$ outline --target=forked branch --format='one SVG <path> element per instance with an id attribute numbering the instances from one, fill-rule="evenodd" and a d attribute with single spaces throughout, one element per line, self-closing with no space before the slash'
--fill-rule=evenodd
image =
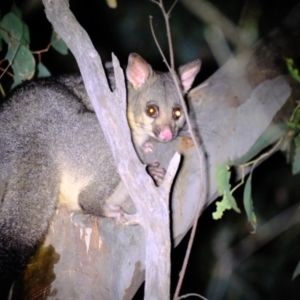
<path id="1" fill-rule="evenodd" d="M 178 84 L 177 75 L 174 65 L 174 59 L 172 41 L 169 21 L 170 13 L 174 7 L 178 0 L 175 0 L 169 11 L 167 13 L 164 7 L 162 0 L 156 1 L 150 0 L 159 6 L 162 12 L 166 25 L 170 56 L 170 65 L 168 62 L 160 46 L 154 31 L 152 20 L 153 19 L 150 15 L 150 24 L 151 30 L 154 40 L 161 55 L 170 73 L 172 74 L 173 80 L 180 98 L 183 109 L 191 138 L 196 148 L 199 161 L 199 165 L 201 181 L 201 193 L 197 210 L 194 220 L 192 230 L 189 241 L 179 279 L 174 296 L 174 299 L 178 299 L 183 280 L 186 270 L 188 261 L 190 256 L 191 250 L 195 236 L 197 225 L 198 219 L 202 210 L 202 206 L 201 203 L 205 203 L 207 196 L 207 185 L 206 162 L 205 155 L 203 150 L 198 144 L 197 140 L 193 131 L 191 123 L 188 114 L 187 107 L 183 98 L 181 89 Z"/>

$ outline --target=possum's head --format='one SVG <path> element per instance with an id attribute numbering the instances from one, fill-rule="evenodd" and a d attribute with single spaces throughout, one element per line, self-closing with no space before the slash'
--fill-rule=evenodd
<path id="1" fill-rule="evenodd" d="M 129 57 L 126 71 L 126 75 L 128 83 L 128 118 L 131 130 L 141 132 L 156 139 L 161 142 L 168 142 L 177 136 L 180 129 L 184 126 L 185 118 L 180 97 L 177 90 L 171 72 L 165 73 L 155 72 L 147 62 L 138 54 L 132 53 Z M 182 95 L 190 89 L 196 75 L 200 69 L 200 61 L 196 60 L 179 68 L 178 80 Z"/>

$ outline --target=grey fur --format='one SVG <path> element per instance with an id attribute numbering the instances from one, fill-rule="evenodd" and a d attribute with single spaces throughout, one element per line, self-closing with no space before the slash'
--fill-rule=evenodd
<path id="1" fill-rule="evenodd" d="M 106 201 L 112 193 L 117 191 L 120 180 L 113 158 L 84 87 L 81 76 L 69 75 L 26 83 L 16 89 L 0 108 L 0 299 L 8 291 L 3 286 L 9 286 L 26 264 L 38 245 L 42 242 L 58 203 L 66 203 L 70 209 L 82 209 L 88 213 L 99 216 L 111 216 Z M 147 103 L 151 101 L 161 108 L 161 112 L 171 115 L 173 106 L 181 105 L 170 74 L 152 72 L 152 75 L 140 89 L 133 89 L 128 83 L 128 111 L 133 116 L 135 121 L 130 123 L 132 131 L 140 130 L 145 131 L 143 115 Z M 173 125 L 175 138 L 180 128 Z M 109 70 L 109 77 L 113 88 L 113 76 Z M 145 135 L 154 135 L 151 131 Z M 135 54 L 134 58 L 142 59 Z"/>
<path id="2" fill-rule="evenodd" d="M 52 216 L 55 211 L 60 190 L 62 177 L 66 177 L 83 188 L 76 189 L 79 202 L 86 212 L 102 216 L 102 204 L 115 188 L 120 180 L 112 156 L 86 94 L 80 76 L 61 77 L 57 80 L 51 79 L 28 83 L 17 89 L 6 102 L 2 105 L 0 113 L 0 179 L 2 183 L 2 196 L 0 203 L 0 282 L 10 281 L 33 253 L 47 231 Z M 16 261 L 16 269 L 13 267 Z"/>

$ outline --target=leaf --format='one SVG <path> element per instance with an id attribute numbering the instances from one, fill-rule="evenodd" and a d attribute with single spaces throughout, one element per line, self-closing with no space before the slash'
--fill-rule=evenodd
<path id="1" fill-rule="evenodd" d="M 216 210 L 212 215 L 214 220 L 220 219 L 223 215 L 223 214 L 226 209 L 228 210 L 233 209 L 240 214 L 240 210 L 237 205 L 236 201 L 233 196 L 230 190 L 231 186 L 229 180 L 230 182 L 230 173 L 231 173 L 229 168 L 228 165 L 224 164 L 222 165 L 218 165 L 217 168 L 216 174 L 216 178 L 218 185 L 218 192 L 220 196 L 223 196 L 222 200 L 216 202 L 217 209 Z"/>
<path id="2" fill-rule="evenodd" d="M 216 180 L 218 184 L 218 192 L 219 196 L 222 196 L 224 193 L 224 191 L 230 191 L 231 186 L 229 182 L 230 180 L 230 170 L 227 164 L 223 164 L 221 165 L 217 165 L 216 176 Z"/>
<path id="3" fill-rule="evenodd" d="M 1 29 L 1 34 L 4 40 L 7 44 L 11 44 L 15 41 L 20 41 L 22 37 L 23 33 L 23 22 L 19 19 L 15 13 L 12 12 L 8 12 L 3 18 L 0 25 L 5 31 Z M 10 34 L 10 38 L 8 34 L 8 32 Z"/>
<path id="4" fill-rule="evenodd" d="M 18 18 L 22 20 L 22 11 L 14 4 L 16 3 L 14 3 L 11 8 L 11 12 L 15 14 Z"/>
<path id="5" fill-rule="evenodd" d="M 39 62 L 37 66 L 38 75 L 37 76 L 38 78 L 47 77 L 51 76 L 51 74 L 49 70 L 45 67 L 45 65 L 40 62 Z"/>
<path id="6" fill-rule="evenodd" d="M 300 273 L 300 261 L 299 261 L 293 274 L 292 280 L 294 280 Z"/>
<path id="7" fill-rule="evenodd" d="M 9 44 L 5 58 L 6 59 L 7 59 L 11 64 L 14 59 L 21 44 L 18 41 L 17 43 L 11 44 Z"/>
<path id="8" fill-rule="evenodd" d="M 273 125 L 266 130 L 259 138 L 245 155 L 244 154 L 241 158 L 234 162 L 235 165 L 240 165 L 245 163 L 249 161 L 263 150 L 263 149 L 272 144 L 278 140 L 289 131 L 289 126 L 285 123 L 279 123 L 281 124 L 277 124 Z"/>
<path id="9" fill-rule="evenodd" d="M 287 125 L 292 129 L 299 130 L 300 128 L 300 124 L 295 122 L 287 122 Z"/>
<path id="10" fill-rule="evenodd" d="M 29 29 L 28 25 L 24 22 L 23 23 L 22 16 L 22 12 L 14 3 L 11 8 L 11 12 L 12 12 L 19 18 L 22 23 L 23 27 L 22 36 L 20 40 L 20 42 L 21 42 L 27 46 L 28 46 L 30 42 Z"/>
<path id="11" fill-rule="evenodd" d="M 229 204 L 232 209 L 233 209 L 238 213 L 240 213 L 241 212 L 237 205 L 236 201 L 231 192 L 224 194 L 224 197 L 225 195 L 224 200 Z"/>
<path id="12" fill-rule="evenodd" d="M 217 201 L 216 204 L 217 209 L 216 210 L 212 215 L 213 219 L 216 220 L 221 219 L 225 210 L 228 209 L 229 211 L 230 207 L 231 206 L 227 205 L 227 204 L 226 200 L 225 202 L 223 197 L 222 201 Z"/>
<path id="13" fill-rule="evenodd" d="M 292 167 L 292 171 L 293 175 L 294 175 L 300 172 L 300 135 L 298 135 L 294 138 L 295 148 L 295 153 L 293 159 Z"/>
<path id="14" fill-rule="evenodd" d="M 298 105 L 293 112 L 292 117 L 292 122 L 296 124 L 300 124 L 300 110 Z"/>
<path id="15" fill-rule="evenodd" d="M 294 79 L 300 83 L 300 81 L 299 70 L 293 67 L 294 63 L 293 59 L 289 58 L 285 58 L 285 59 L 287 66 L 288 69 L 293 79 Z"/>
<path id="16" fill-rule="evenodd" d="M 28 80 L 32 78 L 35 72 L 35 60 L 31 52 L 28 48 L 23 45 L 19 43 L 18 45 L 9 45 L 7 55 L 6 53 L 6 58 L 10 61 L 12 69 L 13 69 L 14 77 L 14 83 L 12 87 L 13 88 L 21 82 L 25 80 Z"/>
<path id="17" fill-rule="evenodd" d="M 29 28 L 27 24 L 23 23 L 23 33 L 21 41 L 25 46 L 29 46 L 30 42 L 30 39 Z"/>
<path id="18" fill-rule="evenodd" d="M 253 233 L 256 232 L 257 223 L 256 216 L 254 212 L 253 202 L 252 197 L 252 188 L 251 184 L 252 180 L 252 171 L 246 182 L 246 184 L 244 190 L 244 195 L 243 200 L 246 213 L 248 220 L 251 224 L 253 228 Z"/>
<path id="19" fill-rule="evenodd" d="M 15 73 L 17 74 L 14 74 L 14 81 L 12 87 L 11 85 L 11 89 L 15 88 L 17 86 L 22 83 L 22 78 L 19 73 Z"/>
<path id="20" fill-rule="evenodd" d="M 68 52 L 68 48 L 64 41 L 61 38 L 57 33 L 53 30 L 51 38 L 51 45 L 55 50 L 64 55 L 66 55 Z"/>

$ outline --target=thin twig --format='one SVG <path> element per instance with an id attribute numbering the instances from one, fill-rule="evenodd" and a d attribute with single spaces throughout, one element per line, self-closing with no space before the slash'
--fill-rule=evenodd
<path id="1" fill-rule="evenodd" d="M 3 71 L 4 72 L 9 76 L 13 78 L 14 76 L 14 74 L 13 73 L 6 70 L 5 69 L 5 68 L 0 67 L 0 71 Z"/>
<path id="2" fill-rule="evenodd" d="M 0 84 L 0 94 L 4 97 L 6 97 L 6 94 L 1 83 Z"/>
<path id="3" fill-rule="evenodd" d="M 150 24 L 151 32 L 153 36 L 155 43 L 163 59 L 163 61 L 167 66 L 168 67 L 169 67 L 168 62 L 160 46 L 154 31 L 152 20 L 154 18 L 151 16 L 149 16 Z"/>
<path id="4" fill-rule="evenodd" d="M 168 15 L 169 17 L 170 15 L 170 14 L 177 3 L 178 1 L 179 0 L 175 0 L 174 2 L 167 13 Z"/>
<path id="5" fill-rule="evenodd" d="M 269 157 L 272 154 L 276 151 L 277 151 L 283 140 L 283 137 L 281 137 L 272 148 L 268 151 L 262 154 L 257 158 L 253 160 L 246 163 L 239 165 L 241 166 L 238 166 L 243 168 L 248 166 L 253 165 L 265 158 Z"/>
<path id="6" fill-rule="evenodd" d="M 193 297 L 191 296 L 196 297 L 203 299 L 204 300 L 208 300 L 208 299 L 201 295 L 193 293 L 188 293 L 190 294 L 186 294 L 184 295 L 179 297 L 178 300 L 183 299 L 189 297 Z"/>
<path id="7" fill-rule="evenodd" d="M 38 55 L 38 62 L 41 62 L 41 54 L 44 53 L 48 52 L 51 46 L 51 41 L 47 46 L 47 47 L 41 50 L 34 51 L 30 51 L 33 53 L 31 54 L 35 54 Z"/>
<path id="8" fill-rule="evenodd" d="M 16 48 L 15 52 L 13 54 L 11 61 L 10 60 L 8 65 L 4 70 L 0 76 L 0 80 L 2 78 L 5 73 L 6 73 L 8 69 L 11 65 L 18 51 L 21 44 L 19 43 L 17 47 Z"/>
<path id="9" fill-rule="evenodd" d="M 172 11 L 178 1 L 179 0 L 175 0 L 172 5 L 168 12 L 167 13 L 164 7 L 163 2 L 162 0 L 159 0 L 159 2 L 152 0 L 151 1 L 159 6 L 161 10 L 165 21 L 167 36 L 168 44 L 169 48 L 170 62 L 171 69 L 175 70 L 174 61 L 174 57 L 172 41 L 170 25 L 169 20 L 171 11 Z"/>
<path id="10" fill-rule="evenodd" d="M 207 180 L 205 172 L 206 161 L 205 160 L 205 156 L 203 152 L 200 148 L 198 144 L 195 136 L 193 132 L 190 120 L 188 114 L 186 104 L 183 98 L 181 89 L 179 86 L 176 71 L 175 73 L 174 62 L 172 65 L 173 55 L 173 49 L 172 45 L 171 34 L 169 24 L 169 15 L 167 15 L 163 6 L 162 0 L 161 0 L 159 5 L 161 9 L 166 23 L 167 29 L 167 35 L 169 44 L 171 67 L 169 65 L 157 40 L 153 27 L 152 20 L 151 16 L 150 21 L 151 30 L 154 40 L 159 50 L 168 69 L 172 73 L 173 80 L 180 98 L 186 120 L 190 134 L 192 140 L 196 148 L 197 154 L 199 159 L 200 167 L 200 176 L 202 185 L 200 199 L 206 199 L 207 195 Z M 183 280 L 186 270 L 196 232 L 197 224 L 202 208 L 201 201 L 199 203 L 194 220 L 192 229 L 189 241 L 180 275 L 176 289 L 173 299 L 178 299 L 179 294 L 182 284 Z M 157 3 L 152 0 L 152 2 Z"/>
<path id="11" fill-rule="evenodd" d="M 172 74 L 174 82 L 178 92 L 181 96 L 181 100 L 184 104 L 183 106 L 189 131 L 193 142 L 196 148 L 197 154 L 199 159 L 200 169 L 200 176 L 202 185 L 201 188 L 201 193 L 197 209 L 195 216 L 191 233 L 183 264 L 182 268 L 180 272 L 180 275 L 174 296 L 174 300 L 178 298 L 179 292 L 182 285 L 184 274 L 185 274 L 193 243 L 197 227 L 198 219 L 200 215 L 202 207 L 201 199 L 206 199 L 207 195 L 207 178 L 205 173 L 205 169 L 206 163 L 204 154 L 197 143 L 195 136 L 192 130 L 191 124 L 187 114 L 187 109 L 182 96 L 180 88 L 176 79 L 176 75 L 173 70 Z"/>
<path id="12" fill-rule="evenodd" d="M 9 40 L 10 40 L 10 43 L 13 44 L 15 40 L 14 38 L 9 31 L 4 28 L 0 26 L 0 30 L 4 31 L 7 35 Z"/>

